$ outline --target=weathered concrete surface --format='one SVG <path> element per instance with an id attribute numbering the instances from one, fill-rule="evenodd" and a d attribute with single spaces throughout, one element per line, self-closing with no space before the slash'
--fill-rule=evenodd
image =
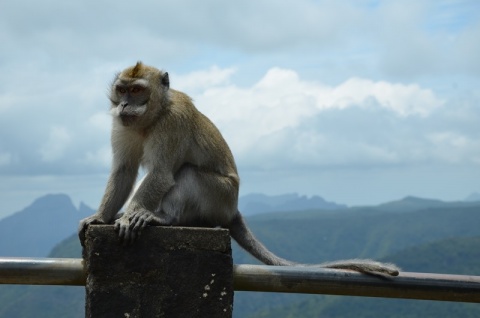
<path id="1" fill-rule="evenodd" d="M 217 229 L 169 227 L 147 227 L 133 244 L 126 246 L 122 245 L 112 225 L 92 225 L 87 229 L 84 257 L 87 272 L 86 295 L 86 317 L 100 318 L 119 317 L 231 317 L 233 306 L 233 267 L 231 253 L 229 230 Z"/>

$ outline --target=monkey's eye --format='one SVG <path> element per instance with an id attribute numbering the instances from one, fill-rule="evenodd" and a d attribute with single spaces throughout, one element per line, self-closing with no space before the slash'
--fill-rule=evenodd
<path id="1" fill-rule="evenodd" d="M 142 86 L 138 86 L 136 85 L 132 87 L 130 91 L 132 92 L 130 93 L 136 94 L 134 93 L 139 93 L 144 91 L 144 88 Z"/>
<path id="2" fill-rule="evenodd" d="M 117 86 L 116 89 L 117 92 L 121 94 L 125 94 L 127 91 L 128 90 L 124 87 Z"/>

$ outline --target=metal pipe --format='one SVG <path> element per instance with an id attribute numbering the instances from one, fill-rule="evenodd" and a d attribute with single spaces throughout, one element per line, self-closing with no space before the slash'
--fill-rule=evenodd
<path id="1" fill-rule="evenodd" d="M 234 265 L 234 289 L 240 291 L 256 291 L 339 295 L 377 297 L 415 299 L 480 303 L 480 276 L 453 275 L 422 273 L 402 272 L 396 277 L 391 277 L 367 275 L 356 272 L 310 267 L 288 267 L 257 265 Z"/>
<path id="2" fill-rule="evenodd" d="M 480 303 L 480 276 L 453 275 L 422 273 L 401 272 L 398 277 L 389 277 L 365 275 L 356 272 L 310 267 L 270 266 L 262 265 L 234 265 L 234 288 L 238 291 L 253 291 L 340 295 L 416 299 Z M 57 285 L 67 285 L 84 286 L 87 281 L 82 259 L 62 258 L 0 258 L 0 284 Z"/>
<path id="3" fill-rule="evenodd" d="M 86 275 L 84 271 L 83 260 L 71 258 L 0 258 L 0 284 L 14 284 L 37 285 L 66 285 L 85 286 L 86 280 Z"/>

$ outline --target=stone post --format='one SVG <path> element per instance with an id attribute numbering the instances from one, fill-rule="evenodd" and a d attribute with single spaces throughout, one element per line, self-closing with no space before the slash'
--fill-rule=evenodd
<path id="1" fill-rule="evenodd" d="M 115 317 L 119 318 L 160 317 L 232 317 L 233 301 L 233 267 L 229 231 L 222 229 L 163 227 L 151 226 L 144 229 L 140 237 L 132 245 L 122 245 L 112 225 L 92 225 L 87 229 L 84 253 L 85 268 L 87 272 L 86 295 L 86 317 L 97 318 Z"/>

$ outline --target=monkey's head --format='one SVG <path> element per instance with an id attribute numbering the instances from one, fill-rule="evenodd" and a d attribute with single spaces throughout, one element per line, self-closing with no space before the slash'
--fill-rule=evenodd
<path id="1" fill-rule="evenodd" d="M 119 119 L 124 126 L 135 126 L 137 125 L 144 126 L 155 117 L 155 114 L 163 110 L 168 104 L 169 77 L 167 72 L 163 72 L 155 68 L 143 65 L 140 61 L 136 65 L 128 68 L 116 75 L 112 85 L 109 98 L 111 102 L 111 114 Z"/>

